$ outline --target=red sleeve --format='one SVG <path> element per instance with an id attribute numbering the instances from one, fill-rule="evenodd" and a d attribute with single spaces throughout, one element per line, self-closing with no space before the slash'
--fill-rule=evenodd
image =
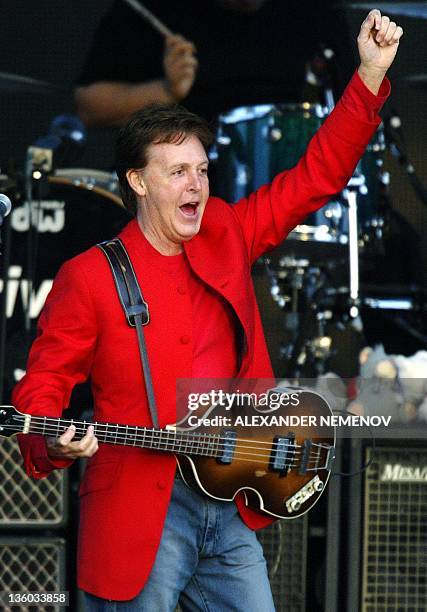
<path id="1" fill-rule="evenodd" d="M 28 475 L 36 479 L 40 479 L 47 476 L 55 469 L 68 468 L 73 462 L 73 460 L 52 460 L 47 454 L 47 450 L 45 437 L 33 434 L 19 434 L 17 437 L 23 460 L 25 469 Z"/>
<path id="2" fill-rule="evenodd" d="M 362 82 L 359 76 L 356 72 L 335 108 L 309 143 L 305 154 L 294 168 L 283 172 L 276 176 L 270 184 L 262 187 L 248 197 L 242 199 L 232 208 L 240 223 L 252 262 L 282 242 L 288 233 L 310 213 L 320 208 L 346 186 L 367 145 L 381 122 L 378 112 L 391 90 L 387 79 L 383 82 L 378 97 L 371 93 Z"/>
<path id="3" fill-rule="evenodd" d="M 72 390 L 75 385 L 86 380 L 90 372 L 96 341 L 96 318 L 88 285 L 84 275 L 75 261 L 65 263 L 58 273 L 38 323 L 37 337 L 32 346 L 28 361 L 26 374 L 16 386 L 12 395 L 12 401 L 20 412 L 41 416 L 60 417 L 64 409 L 68 406 Z M 46 477 L 54 468 L 68 467 L 72 460 L 53 460 L 48 457 L 45 440 L 42 436 L 31 434 L 19 434 L 18 439 L 27 474 L 36 478 Z"/>
<path id="4" fill-rule="evenodd" d="M 379 91 L 377 95 L 373 94 L 366 86 L 363 82 L 357 70 L 351 80 L 342 97 L 342 101 L 347 111 L 359 117 L 359 119 L 369 123 L 375 122 L 379 112 L 390 94 L 391 88 L 389 80 L 385 78 L 382 83 Z"/>

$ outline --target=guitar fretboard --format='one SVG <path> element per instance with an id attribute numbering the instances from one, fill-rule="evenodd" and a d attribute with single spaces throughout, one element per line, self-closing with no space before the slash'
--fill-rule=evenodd
<path id="1" fill-rule="evenodd" d="M 24 432 L 59 437 L 71 424 L 77 428 L 73 440 L 79 440 L 84 437 L 90 424 L 94 426 L 94 434 L 100 442 L 117 445 L 138 447 L 180 454 L 204 455 L 214 457 L 220 456 L 224 450 L 220 434 L 214 434 L 180 431 L 172 428 L 159 430 L 140 426 L 114 424 L 60 419 L 32 416 L 28 427 L 24 428 Z"/>

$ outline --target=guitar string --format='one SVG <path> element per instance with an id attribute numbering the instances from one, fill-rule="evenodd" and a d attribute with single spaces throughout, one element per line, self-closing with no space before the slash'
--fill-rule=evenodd
<path id="1" fill-rule="evenodd" d="M 214 441 L 210 445 L 204 440 L 193 440 L 187 443 L 177 439 L 161 440 L 154 436 L 150 437 L 146 435 L 134 436 L 113 436 L 115 441 L 101 440 L 102 433 L 101 431 L 100 441 L 112 444 L 116 444 L 120 441 L 124 441 L 128 440 L 131 442 L 147 442 L 147 448 L 154 450 L 172 450 L 167 447 L 177 444 L 182 446 L 182 452 L 190 454 L 193 453 L 202 455 L 203 451 L 216 452 L 224 449 L 227 446 L 223 445 L 223 449 Z M 246 452 L 237 449 L 233 452 L 233 456 L 240 455 L 249 455 L 254 457 L 269 458 L 271 453 L 269 452 L 260 453 Z M 31 428 L 29 433 L 36 433 L 40 432 L 47 433 L 57 433 L 57 429 L 51 430 L 49 428 L 37 427 Z M 259 450 L 268 451 L 268 448 L 260 449 L 256 447 L 242 447 L 251 449 L 253 451 Z M 153 442 L 156 442 L 156 446 L 148 445 Z M 126 444 L 132 448 L 133 444 Z M 291 453 L 293 457 L 297 453 Z M 77 429 L 75 433 L 80 433 Z"/>
<path id="2" fill-rule="evenodd" d="M 225 441 L 227 444 L 231 439 L 226 437 L 215 434 L 211 434 L 187 431 L 182 432 L 174 430 L 157 430 L 141 426 L 129 425 L 128 428 L 124 425 L 115 425 L 111 423 L 74 422 L 73 420 L 62 420 L 62 424 L 67 423 L 76 427 L 76 432 L 85 432 L 84 426 L 92 425 L 96 428 L 105 427 L 114 427 L 118 430 L 123 428 L 125 437 L 129 437 L 129 428 L 143 429 L 142 433 L 135 432 L 138 437 L 150 435 L 155 440 L 157 432 L 162 436 L 170 436 L 174 435 L 191 436 L 194 440 L 203 436 L 211 436 L 212 441 Z M 53 421 L 50 431 L 54 431 L 58 432 L 58 419 L 48 418 L 45 421 L 44 417 L 32 417 L 31 422 L 31 427 L 35 421 L 41 420 L 39 426 L 43 429 L 48 420 Z M 280 442 L 264 442 L 259 440 L 255 441 L 260 444 L 271 445 L 280 445 Z M 239 442 L 249 442 L 251 445 L 255 442 L 251 439 L 239 438 Z M 302 445 L 293 444 L 293 448 L 302 448 Z M 107 434 L 107 432 L 99 431 L 100 434 Z M 122 433 L 118 431 L 117 436 L 122 436 Z M 115 436 L 115 432 L 107 435 Z M 62 425 L 65 432 L 66 425 Z M 18 416 L 13 418 L 18 421 Z M 82 429 L 78 428 L 82 425 Z M 35 423 L 36 427 L 39 424 Z M 260 450 L 263 450 L 260 446 Z"/>
<path id="3" fill-rule="evenodd" d="M 220 451 L 220 446 L 225 447 L 225 444 L 220 443 L 221 439 L 219 436 L 213 437 L 206 439 L 209 434 L 193 434 L 192 439 L 184 441 L 185 445 L 181 439 L 177 438 L 176 432 L 163 430 L 163 438 L 167 436 L 167 440 L 161 440 L 158 436 L 147 434 L 147 432 L 153 433 L 153 430 L 145 430 L 145 433 L 132 436 L 132 440 L 136 443 L 137 441 L 148 442 L 157 441 L 157 448 L 168 450 L 169 445 L 179 443 L 183 446 L 190 446 L 190 448 L 185 448 L 185 452 L 195 451 L 213 450 Z M 54 427 L 47 427 L 43 424 L 32 428 L 32 432 L 49 433 L 58 435 L 57 419 Z M 245 448 L 253 450 L 271 450 L 275 443 L 271 443 L 269 447 L 262 448 L 255 446 L 259 441 L 248 440 L 252 446 L 246 446 L 239 443 L 239 448 Z M 312 447 L 309 456 L 314 454 L 314 450 L 320 458 L 321 449 L 329 449 L 329 445 L 325 446 L 324 444 L 312 443 Z M 114 436 L 114 441 L 123 440 L 128 447 L 133 445 L 126 443 L 130 435 L 128 431 L 124 436 L 118 433 Z M 294 459 L 301 455 L 301 451 L 297 451 L 293 450 L 292 457 Z M 76 433 L 84 435 L 85 429 L 76 428 Z M 115 434 L 107 434 L 107 432 L 97 432 L 99 438 L 102 434 L 111 436 Z M 293 449 L 300 445 L 291 445 Z M 191 446 L 197 446 L 197 449 L 191 449 Z M 243 453 L 242 454 L 250 455 L 254 453 Z M 258 455 L 262 457 L 268 455 Z M 319 460 L 316 456 L 314 460 Z M 113 443 L 111 439 L 110 443 Z"/>
<path id="4" fill-rule="evenodd" d="M 43 417 L 31 416 L 31 423 L 40 421 L 42 426 L 52 420 L 52 427 L 57 430 L 59 421 L 64 424 L 68 423 L 78 427 L 79 425 L 86 426 L 92 425 L 95 427 L 115 427 L 117 430 L 121 429 L 125 429 L 126 438 L 129 434 L 129 428 L 142 428 L 147 433 L 149 433 L 154 436 L 157 432 L 161 435 L 192 435 L 194 439 L 198 436 L 212 436 L 215 441 L 222 440 L 229 442 L 230 438 L 220 436 L 216 434 L 206 434 L 190 432 L 186 431 L 182 432 L 174 430 L 158 430 L 141 426 L 129 425 L 129 426 L 110 423 L 86 422 L 81 422 L 72 420 L 60 419 L 52 417 Z M 257 443 L 271 446 L 276 445 L 280 445 L 280 442 L 264 442 L 258 439 Z M 253 445 L 253 439 L 238 438 L 240 442 L 248 442 Z M 13 417 L 16 420 L 23 420 L 24 416 L 17 415 Z M 293 448 L 302 448 L 303 445 L 293 444 Z M 107 432 L 99 432 L 104 434 Z M 144 434 L 137 434 L 138 435 L 146 435 Z"/>
<path id="5" fill-rule="evenodd" d="M 175 441 L 187 444 L 205 444 L 214 443 L 218 449 L 220 445 L 227 446 L 222 440 L 229 442 L 229 439 L 217 435 L 196 433 L 192 433 L 192 437 L 182 440 L 177 439 L 181 432 L 162 430 L 161 436 L 167 440 L 162 440 L 154 433 L 158 430 L 154 430 L 145 428 L 143 433 L 136 432 L 136 436 L 129 432 L 129 429 L 122 434 L 120 432 L 110 434 L 101 431 L 97 432 L 98 437 L 103 435 L 114 436 L 114 439 L 126 440 L 132 436 L 132 439 L 145 441 L 158 440 L 167 444 L 174 441 L 170 438 L 175 435 Z M 259 443 L 268 445 L 268 450 L 280 443 L 276 442 L 265 442 L 257 440 L 239 439 L 239 448 L 249 448 L 252 450 L 267 450 L 267 446 L 262 448 L 254 445 Z M 54 425 L 50 427 L 44 424 L 35 425 L 38 431 L 42 430 L 42 434 L 49 427 L 49 433 L 54 433 L 58 436 L 58 420 L 56 420 Z M 73 423 L 76 427 L 76 433 L 85 435 L 84 423 Z M 302 445 L 292 444 L 292 449 L 302 448 Z M 250 443 L 250 447 L 240 444 L 243 440 Z M 312 446 L 323 448 L 325 447 L 317 443 L 312 443 Z M 294 450 L 293 455 L 301 455 L 301 451 Z M 98 428 L 107 426 L 109 425 L 97 424 Z M 122 428 L 126 430 L 126 426 L 117 426 Z M 83 428 L 79 428 L 78 425 L 83 425 Z M 14 418 L 18 421 L 18 416 Z M 189 433 L 183 432 L 184 435 Z"/>
<path id="6" fill-rule="evenodd" d="M 233 459 L 255 462 L 255 459 L 247 459 L 240 456 L 241 455 L 250 455 L 258 459 L 261 458 L 265 458 L 269 459 L 268 464 L 270 463 L 270 454 L 245 453 L 237 449 L 233 453 Z M 194 454 L 202 456 L 204 454 L 196 451 L 207 450 L 211 452 L 219 450 L 217 446 L 215 448 L 199 445 L 197 448 L 192 448 L 181 451 L 184 454 Z M 318 464 L 320 457 L 320 450 L 316 450 L 316 453 L 311 452 L 309 457 L 306 462 L 307 467 L 313 463 Z M 168 449 L 168 445 L 174 442 L 169 440 L 163 444 L 159 444 L 155 447 L 146 447 L 152 450 L 165 450 L 171 452 L 177 452 L 172 449 Z M 286 462 L 286 467 L 293 467 L 301 464 L 296 457 L 296 453 L 292 453 L 292 459 Z M 39 428 L 35 428 L 29 433 L 35 433 L 41 430 Z M 46 433 L 46 428 L 42 428 L 42 432 Z M 317 464 L 318 469 L 326 469 L 318 465 Z M 146 438 L 142 437 L 143 441 L 147 441 Z M 56 433 L 57 428 L 55 426 L 55 432 L 51 433 Z M 16 431 L 21 431 L 20 429 L 16 429 Z M 157 440 L 159 438 L 151 438 Z M 124 437 L 125 441 L 128 438 Z"/>
<path id="7" fill-rule="evenodd" d="M 233 461 L 247 461 L 252 463 L 256 460 L 261 465 L 270 465 L 270 455 L 265 455 L 250 453 L 243 453 L 237 450 L 233 455 Z M 326 466 L 318 465 L 320 455 L 308 458 L 306 463 L 307 467 L 307 471 L 311 471 L 315 469 L 319 470 L 326 469 Z M 167 452 L 179 454 L 196 455 L 201 457 L 206 456 L 210 456 L 202 453 L 191 452 L 191 449 L 186 451 L 175 451 L 171 449 L 167 449 L 167 444 L 165 449 Z M 285 467 L 291 469 L 300 466 L 302 462 L 293 460 L 291 461 L 287 461 Z M 146 447 L 152 450 L 164 450 L 160 447 L 156 448 Z M 239 456 L 242 455 L 249 455 L 253 457 L 252 459 Z M 268 459 L 268 461 L 262 461 L 259 459 Z M 212 449 L 204 449 L 208 451 Z M 314 464 L 314 468 L 310 466 Z"/>

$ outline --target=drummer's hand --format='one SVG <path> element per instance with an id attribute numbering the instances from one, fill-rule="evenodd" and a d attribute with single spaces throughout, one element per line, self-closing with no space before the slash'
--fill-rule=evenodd
<path id="1" fill-rule="evenodd" d="M 359 35 L 357 39 L 359 52 L 361 63 L 359 70 L 360 75 L 364 74 L 369 78 L 378 78 L 382 79 L 392 63 L 396 55 L 400 39 L 403 34 L 403 29 L 394 22 L 387 16 L 382 16 L 378 8 L 370 11 L 364 22 L 362 23 Z"/>
<path id="2" fill-rule="evenodd" d="M 177 101 L 181 100 L 187 96 L 195 80 L 198 63 L 195 56 L 196 50 L 194 44 L 179 35 L 173 35 L 166 38 L 166 46 L 163 60 L 164 68 L 168 90 Z"/>
<path id="3" fill-rule="evenodd" d="M 94 428 L 91 424 L 88 428 L 86 435 L 79 441 L 72 442 L 76 429 L 74 425 L 72 425 L 58 438 L 48 437 L 46 440 L 48 456 L 54 459 L 74 459 L 84 457 L 90 457 L 96 453 L 98 449 L 98 441 L 94 434 Z"/>

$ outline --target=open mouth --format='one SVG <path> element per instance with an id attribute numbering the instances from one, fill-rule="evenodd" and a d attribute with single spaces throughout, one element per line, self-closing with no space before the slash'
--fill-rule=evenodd
<path id="1" fill-rule="evenodd" d="M 192 202 L 184 204 L 183 205 L 179 207 L 183 214 L 188 217 L 191 217 L 196 215 L 199 204 L 198 202 Z"/>

